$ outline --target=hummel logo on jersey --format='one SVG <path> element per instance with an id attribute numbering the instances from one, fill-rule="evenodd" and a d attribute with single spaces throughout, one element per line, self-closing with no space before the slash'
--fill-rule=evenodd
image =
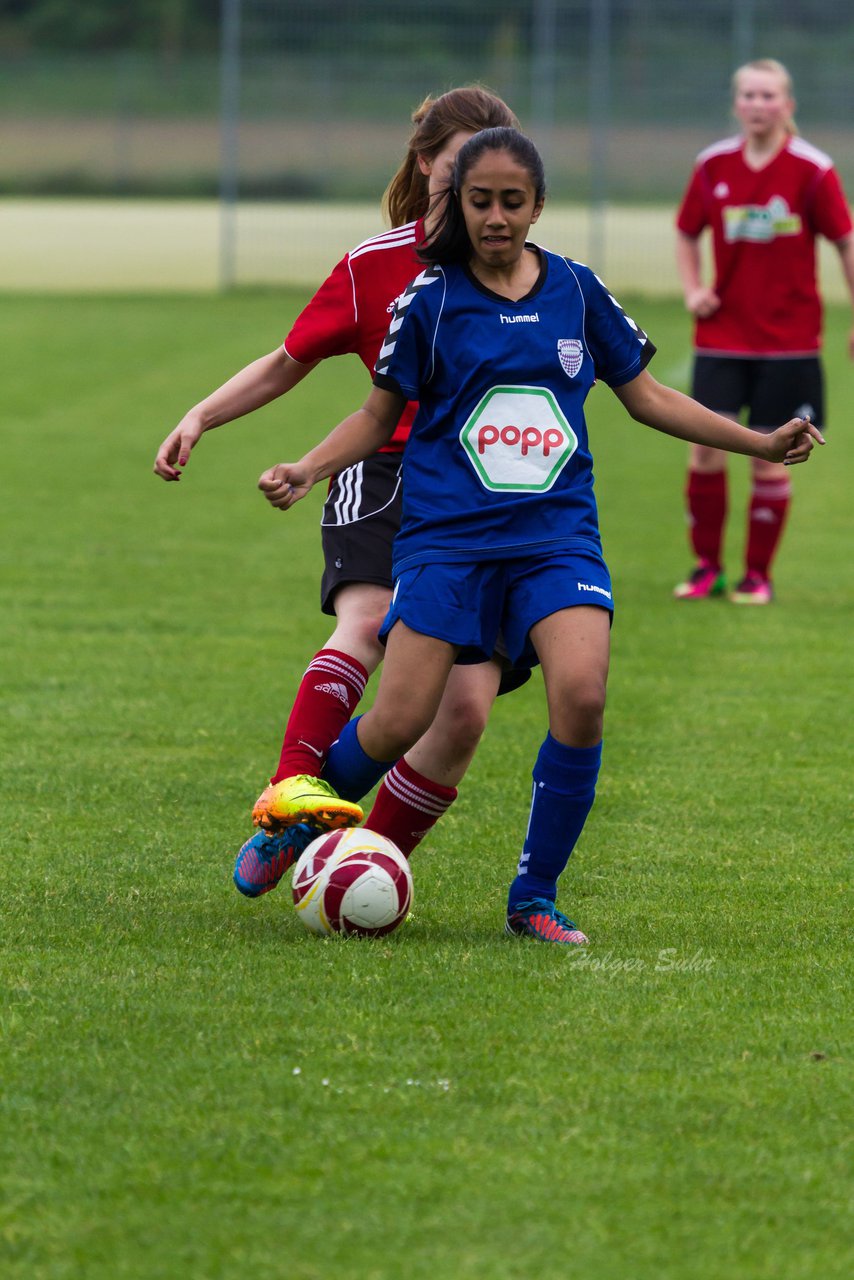
<path id="1" fill-rule="evenodd" d="M 577 375 L 581 367 L 583 359 L 583 349 L 581 341 L 577 339 L 559 339 L 557 345 L 558 353 L 561 365 L 568 377 L 573 378 Z"/>
<path id="2" fill-rule="evenodd" d="M 314 686 L 315 691 L 329 694 L 337 698 L 349 708 L 348 692 L 345 685 L 335 682 L 329 682 L 327 683 Z"/>
<path id="3" fill-rule="evenodd" d="M 577 587 L 580 591 L 597 593 L 605 597 L 610 600 L 612 599 L 612 593 L 609 591 L 595 584 L 589 584 L 578 581 L 577 583 Z"/>
<path id="4" fill-rule="evenodd" d="M 539 323 L 539 313 L 533 313 L 531 314 L 510 315 L 500 314 L 500 324 L 535 323 Z"/>

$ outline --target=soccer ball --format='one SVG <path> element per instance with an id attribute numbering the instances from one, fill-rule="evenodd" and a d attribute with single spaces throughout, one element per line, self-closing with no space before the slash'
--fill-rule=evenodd
<path id="1" fill-rule="evenodd" d="M 339 933 L 373 936 L 388 934 L 406 918 L 413 898 L 413 883 L 408 861 L 392 841 L 365 828 L 350 828 L 324 833 L 306 847 L 295 866 L 292 882 L 293 898 L 299 918 L 309 932 L 321 935 Z"/>

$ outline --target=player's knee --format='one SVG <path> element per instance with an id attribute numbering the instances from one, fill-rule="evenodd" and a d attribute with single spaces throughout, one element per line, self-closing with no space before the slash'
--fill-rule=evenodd
<path id="1" fill-rule="evenodd" d="M 562 740 L 580 745 L 591 745 L 601 740 L 604 722 L 605 698 L 605 686 L 603 681 L 592 679 L 565 691 L 564 696 L 554 702 L 554 719 L 559 731 L 557 736 Z"/>
<path id="2" fill-rule="evenodd" d="M 443 707 L 437 720 L 437 727 L 441 721 L 441 732 L 449 747 L 456 753 L 467 754 L 475 750 L 484 732 L 488 718 L 489 710 L 478 697 L 464 697 L 455 699 L 448 705 Z"/>
<path id="3" fill-rule="evenodd" d="M 338 649 L 356 658 L 371 672 L 377 668 L 384 657 L 385 649 L 379 638 L 378 633 L 385 616 L 383 612 L 368 612 L 364 613 L 352 613 L 344 619 L 340 619 L 328 642 L 329 647 Z"/>
<path id="4" fill-rule="evenodd" d="M 695 444 L 691 446 L 690 461 L 692 469 L 708 473 L 726 470 L 727 462 L 726 454 L 719 450 L 709 446 Z"/>
<path id="5" fill-rule="evenodd" d="M 362 615 L 356 622 L 357 634 L 357 642 L 374 656 L 377 664 L 382 660 L 386 649 L 379 639 L 379 631 L 385 617 L 385 612 Z"/>
<path id="6" fill-rule="evenodd" d="M 378 760 L 395 760 L 404 755 L 419 739 L 426 731 L 430 723 L 429 716 L 413 708 L 385 706 L 379 699 L 370 712 L 370 724 L 371 746 L 365 749 Z"/>

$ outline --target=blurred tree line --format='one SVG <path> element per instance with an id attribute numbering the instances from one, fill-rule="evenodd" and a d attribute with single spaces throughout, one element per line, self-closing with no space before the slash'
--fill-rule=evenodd
<path id="1" fill-rule="evenodd" d="M 219 38 L 221 0 L 0 0 L 0 48 L 7 53 L 24 53 L 36 50 L 86 53 L 122 49 L 156 50 L 167 56 L 179 56 L 186 52 L 216 49 Z"/>
<path id="2" fill-rule="evenodd" d="M 411 0 L 315 0 L 297 5 L 296 0 L 243 0 L 243 22 L 245 35 L 256 25 L 263 30 L 264 45 L 293 52 L 321 48 L 332 42 L 339 48 L 349 40 L 370 41 L 379 51 L 405 51 L 414 41 L 435 39 L 437 31 L 448 30 L 461 50 L 473 51 L 484 42 L 505 42 L 518 48 L 528 45 L 539 15 L 551 10 L 561 32 L 569 25 L 575 38 L 586 39 L 585 21 L 578 23 L 578 5 L 545 0 L 438 0 L 424 7 Z M 171 57 L 217 49 L 223 0 L 0 0 L 0 51 L 13 54 L 37 50 L 87 53 L 123 49 L 158 52 Z M 695 34 L 683 0 L 609 0 L 612 37 L 629 45 L 662 22 L 690 46 Z M 814 23 L 816 0 L 787 0 L 776 19 L 796 28 Z M 849 3 L 823 4 L 820 23 L 826 33 L 852 27 Z M 733 21 L 735 0 L 702 0 L 702 17 L 718 22 L 722 31 L 728 31 Z M 755 0 L 750 12 L 757 15 L 778 7 L 770 0 Z"/>

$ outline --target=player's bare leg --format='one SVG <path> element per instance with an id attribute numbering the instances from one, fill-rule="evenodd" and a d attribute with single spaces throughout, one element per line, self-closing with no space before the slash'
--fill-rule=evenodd
<path id="1" fill-rule="evenodd" d="M 385 649 L 378 637 L 379 630 L 388 610 L 391 599 L 391 591 L 386 587 L 369 583 L 347 583 L 336 591 L 334 601 L 336 625 L 325 647 L 340 650 L 357 659 L 370 674 L 376 670 L 383 658 Z"/>
<path id="2" fill-rule="evenodd" d="M 457 785 L 465 773 L 477 748 L 499 687 L 501 669 L 497 661 L 472 665 L 456 665 L 452 668 L 438 712 L 429 729 L 409 751 L 389 769 L 382 781 L 366 821 L 367 826 L 391 839 L 408 857 L 457 799 Z"/>
<path id="3" fill-rule="evenodd" d="M 374 706 L 359 721 L 358 737 L 364 751 L 377 761 L 395 761 L 412 747 L 430 727 L 438 711 L 457 653 L 456 647 L 444 641 L 414 631 L 398 620 L 387 636 L 387 655 L 391 660 L 383 665 Z"/>
<path id="4" fill-rule="evenodd" d="M 610 613 L 601 607 L 578 606 L 561 610 L 543 619 L 531 629 L 531 638 L 541 662 L 548 704 L 550 733 L 558 741 L 571 747 L 591 747 L 601 742 L 610 654 Z"/>
<path id="5" fill-rule="evenodd" d="M 433 722 L 419 740 L 406 754 L 406 761 L 420 773 L 434 781 L 448 787 L 456 787 L 470 765 L 485 728 L 498 691 L 502 668 L 497 660 L 471 665 L 455 665 L 450 672 L 441 702 Z"/>

